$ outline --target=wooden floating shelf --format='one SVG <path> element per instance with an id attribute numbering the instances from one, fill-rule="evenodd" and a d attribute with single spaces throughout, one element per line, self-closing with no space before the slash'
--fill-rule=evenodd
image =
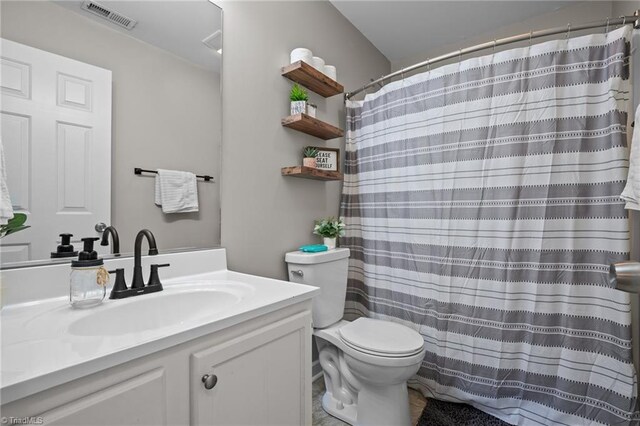
<path id="1" fill-rule="evenodd" d="M 344 92 L 344 87 L 340 84 L 326 75 L 305 62 L 298 61 L 294 63 L 281 68 L 282 75 L 293 81 L 298 83 L 318 94 L 324 97 L 330 97 Z"/>
<path id="2" fill-rule="evenodd" d="M 344 135 L 343 130 L 323 121 L 317 119 L 306 114 L 302 113 L 286 117 L 281 120 L 282 126 L 290 128 L 325 140 L 341 137 Z"/>
<path id="3" fill-rule="evenodd" d="M 281 169 L 281 174 L 284 176 L 288 176 L 302 178 L 325 181 L 339 181 L 343 179 L 342 173 L 335 171 L 328 171 L 315 168 L 308 167 L 302 166 L 295 166 L 291 167 L 285 167 Z"/>

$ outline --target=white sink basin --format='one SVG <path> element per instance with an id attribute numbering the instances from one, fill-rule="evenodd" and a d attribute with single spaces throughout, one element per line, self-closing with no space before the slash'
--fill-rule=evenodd
<path id="1" fill-rule="evenodd" d="M 206 289 L 198 288 L 190 289 L 186 286 L 179 291 L 165 290 L 161 292 L 137 296 L 130 298 L 118 300 L 110 300 L 98 309 L 87 310 L 87 314 L 69 324 L 68 332 L 73 335 L 80 336 L 114 336 L 132 333 L 137 333 L 185 324 L 211 315 L 230 308 L 239 303 L 246 292 L 243 287 Z"/>

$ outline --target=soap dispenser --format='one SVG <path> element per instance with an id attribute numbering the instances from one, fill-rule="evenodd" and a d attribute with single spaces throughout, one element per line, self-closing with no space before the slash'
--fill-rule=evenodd
<path id="1" fill-rule="evenodd" d="M 77 260 L 72 261 L 71 266 L 72 269 L 70 277 L 70 303 L 73 308 L 88 308 L 100 304 L 106 296 L 106 286 L 109 280 L 109 275 L 103 265 L 103 261 L 93 249 L 94 242 L 100 238 L 94 237 L 82 238 L 84 246 L 83 251 L 80 252 Z"/>
<path id="2" fill-rule="evenodd" d="M 71 243 L 71 238 L 74 234 L 67 233 L 58 234 L 61 238 L 61 244 L 57 246 L 56 252 L 51 252 L 51 258 L 60 258 L 73 257 L 78 256 L 78 251 L 74 251 L 74 247 Z"/>

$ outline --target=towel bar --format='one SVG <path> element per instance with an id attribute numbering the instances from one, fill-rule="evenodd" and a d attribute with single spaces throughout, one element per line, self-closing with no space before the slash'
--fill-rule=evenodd
<path id="1" fill-rule="evenodd" d="M 158 174 L 157 170 L 151 170 L 139 168 L 134 168 L 134 172 L 136 175 L 140 175 L 144 172 L 145 173 L 151 173 Z M 208 182 L 211 181 L 215 182 L 213 177 L 208 175 L 196 175 L 197 178 L 201 178 Z"/>

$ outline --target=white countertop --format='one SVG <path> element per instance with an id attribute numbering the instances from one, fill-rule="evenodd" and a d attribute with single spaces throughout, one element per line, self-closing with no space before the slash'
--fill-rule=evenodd
<path id="1" fill-rule="evenodd" d="M 63 296 L 5 306 L 0 313 L 2 331 L 0 393 L 4 404 L 84 376 L 226 328 L 311 298 L 320 292 L 318 288 L 224 270 L 195 274 L 163 280 L 164 291 L 118 300 L 109 300 L 108 296 L 102 304 L 93 308 L 77 310 L 70 307 L 67 296 Z M 125 323 L 133 323 L 134 327 L 128 328 Z"/>

